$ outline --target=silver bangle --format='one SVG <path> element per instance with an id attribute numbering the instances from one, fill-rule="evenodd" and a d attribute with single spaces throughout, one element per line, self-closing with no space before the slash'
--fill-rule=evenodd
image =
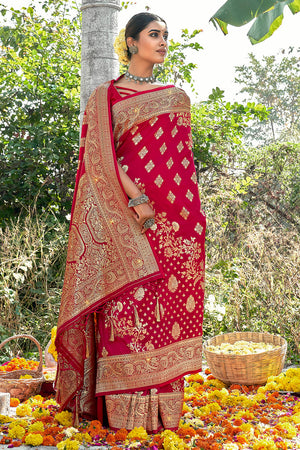
<path id="1" fill-rule="evenodd" d="M 143 225 L 144 228 L 147 229 L 151 228 L 155 223 L 155 219 L 154 218 L 150 218 L 146 220 Z"/>
<path id="2" fill-rule="evenodd" d="M 141 194 L 140 196 L 133 199 L 130 199 L 128 203 L 128 207 L 134 207 L 144 203 L 147 203 L 149 201 L 149 197 L 145 194 Z"/>

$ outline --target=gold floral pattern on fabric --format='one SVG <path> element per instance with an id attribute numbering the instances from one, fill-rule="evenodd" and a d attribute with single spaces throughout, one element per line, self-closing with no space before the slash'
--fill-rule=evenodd
<path id="1" fill-rule="evenodd" d="M 186 221 L 189 216 L 190 212 L 184 207 L 183 207 L 180 213 L 181 217 L 182 216 Z"/>
<path id="2" fill-rule="evenodd" d="M 194 311 L 196 304 L 195 305 L 195 300 L 193 296 L 194 295 L 190 295 L 187 299 L 186 306 L 187 311 L 190 313 Z"/>
<path id="3" fill-rule="evenodd" d="M 201 235 L 203 231 L 203 227 L 198 223 L 197 223 L 194 229 L 199 235 Z"/>
<path id="4" fill-rule="evenodd" d="M 133 141 L 136 146 L 142 139 L 142 137 L 140 133 L 139 133 L 131 139 L 133 140 Z"/>
<path id="5" fill-rule="evenodd" d="M 160 153 L 163 155 L 167 149 L 167 147 L 165 143 L 160 147 Z"/>
<path id="6" fill-rule="evenodd" d="M 174 138 L 178 132 L 178 128 L 175 126 L 171 132 L 172 137 Z"/>
<path id="7" fill-rule="evenodd" d="M 181 89 L 174 87 L 167 87 L 157 91 L 151 91 L 132 97 L 125 98 L 121 101 L 113 105 L 112 111 L 115 143 L 119 141 L 121 135 L 134 126 L 136 126 L 140 123 L 151 119 L 165 113 L 170 113 L 170 120 L 174 119 L 176 112 L 190 114 L 190 99 Z"/>
<path id="8" fill-rule="evenodd" d="M 140 153 L 138 153 L 141 159 L 143 159 L 146 155 L 148 153 L 148 149 L 144 146 L 139 152 Z"/>
<path id="9" fill-rule="evenodd" d="M 189 166 L 190 162 L 186 157 L 182 160 L 182 165 L 183 165 L 185 169 Z"/>
<path id="10" fill-rule="evenodd" d="M 182 179 L 178 173 L 177 173 L 174 178 L 174 180 L 179 187 L 180 184 Z"/>
<path id="11" fill-rule="evenodd" d="M 145 169 L 148 171 L 146 172 L 150 172 L 155 166 L 155 165 L 151 159 L 145 166 Z"/>
<path id="12" fill-rule="evenodd" d="M 192 203 L 193 197 L 194 199 L 194 195 L 189 189 L 186 194 L 186 196 Z"/>
<path id="13" fill-rule="evenodd" d="M 180 126 L 189 127 L 190 125 L 190 114 L 188 113 L 179 113 L 177 116 L 177 125 Z"/>
<path id="14" fill-rule="evenodd" d="M 175 322 L 172 327 L 172 336 L 174 340 L 178 340 L 178 339 L 180 336 L 181 331 L 180 326 L 178 322 Z"/>
<path id="15" fill-rule="evenodd" d="M 158 187 L 162 187 L 161 186 L 164 180 L 163 179 L 161 176 L 162 175 L 158 175 L 154 181 L 154 182 Z"/>
<path id="16" fill-rule="evenodd" d="M 175 276 L 172 274 L 169 279 L 168 282 L 168 287 L 169 291 L 173 293 L 176 292 L 176 291 L 178 287 L 178 282 Z"/>
<path id="17" fill-rule="evenodd" d="M 154 135 L 156 139 L 158 139 L 162 136 L 164 132 L 162 128 L 160 127 L 156 132 Z"/>
<path id="18" fill-rule="evenodd" d="M 167 199 L 173 204 L 176 198 L 176 196 L 171 192 L 173 191 L 169 191 L 168 196 L 167 194 Z"/>
<path id="19" fill-rule="evenodd" d="M 183 400 L 183 393 L 179 392 L 161 393 L 157 394 L 155 390 L 151 390 L 149 395 L 141 395 L 141 393 L 129 394 L 113 394 L 105 396 L 108 418 L 110 427 L 117 429 L 124 428 L 131 431 L 134 427 L 142 427 L 151 433 L 156 433 L 161 425 L 165 428 L 175 428 L 178 424 L 181 415 Z M 159 414 L 162 420 L 160 423 Z"/>
<path id="20" fill-rule="evenodd" d="M 154 117 L 151 119 L 149 121 L 150 126 L 154 126 L 155 123 L 159 120 L 157 116 L 155 117 Z"/>
<path id="21" fill-rule="evenodd" d="M 170 380 L 175 379 L 181 374 L 195 371 L 202 367 L 202 336 L 175 342 L 172 344 L 150 351 L 110 356 L 98 359 L 96 393 L 119 392 L 135 389 L 138 385 L 140 388 L 159 385 L 166 383 Z"/>
<path id="22" fill-rule="evenodd" d="M 166 164 L 168 169 L 171 169 L 172 165 L 173 167 L 174 162 L 172 157 L 170 157 L 167 162 Z"/>
<path id="23" fill-rule="evenodd" d="M 177 146 L 178 152 L 181 153 L 181 152 L 184 148 L 184 146 L 181 140 Z"/>

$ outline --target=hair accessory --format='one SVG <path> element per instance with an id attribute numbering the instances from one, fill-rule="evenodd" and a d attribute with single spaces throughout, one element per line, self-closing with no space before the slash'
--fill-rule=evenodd
<path id="1" fill-rule="evenodd" d="M 156 80 L 157 79 L 153 76 L 146 77 L 142 77 L 136 76 L 132 74 L 127 70 L 125 74 L 125 78 L 126 80 L 130 80 L 141 83 L 145 82 L 148 83 L 154 83 Z"/>
<path id="2" fill-rule="evenodd" d="M 151 228 L 155 223 L 155 219 L 154 218 L 150 218 L 146 220 L 143 225 L 144 228 L 147 229 Z"/>
<path id="3" fill-rule="evenodd" d="M 137 54 L 138 52 L 138 47 L 135 45 L 133 45 L 129 47 L 129 51 L 131 55 Z"/>
<path id="4" fill-rule="evenodd" d="M 130 199 L 128 203 L 128 207 L 134 207 L 144 203 L 147 203 L 149 201 L 149 197 L 145 194 L 141 194 L 140 196 L 133 199 Z"/>
<path id="5" fill-rule="evenodd" d="M 129 64 L 128 49 L 125 38 L 125 29 L 123 28 L 120 32 L 118 36 L 116 38 L 114 44 L 114 49 L 117 55 L 118 55 L 119 61 L 122 65 L 126 65 L 125 66 Z"/>

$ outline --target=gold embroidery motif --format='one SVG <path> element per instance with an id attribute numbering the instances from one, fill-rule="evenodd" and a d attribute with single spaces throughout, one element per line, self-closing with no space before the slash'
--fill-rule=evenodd
<path id="1" fill-rule="evenodd" d="M 169 291 L 173 293 L 176 292 L 176 291 L 178 287 L 178 282 L 175 276 L 173 275 L 171 275 L 168 281 L 168 287 Z"/>
<path id="2" fill-rule="evenodd" d="M 186 157 L 182 160 L 182 164 L 185 168 L 185 169 L 189 166 L 190 162 Z"/>
<path id="3" fill-rule="evenodd" d="M 138 153 L 141 159 L 143 159 L 146 155 L 148 152 L 148 150 L 145 145 L 139 152 L 140 153 Z"/>
<path id="4" fill-rule="evenodd" d="M 189 189 L 186 194 L 186 196 L 192 203 L 193 197 L 194 199 L 194 195 Z"/>
<path id="5" fill-rule="evenodd" d="M 171 113 L 175 118 L 175 113 L 180 113 L 189 112 L 190 108 L 190 101 L 187 95 L 181 90 L 175 87 L 167 89 L 169 95 L 166 95 L 165 89 L 153 92 L 149 91 L 138 96 L 125 98 L 121 101 L 114 104 L 112 108 L 112 112 L 114 133 L 114 138 L 115 142 L 119 141 L 120 137 L 134 126 L 135 127 L 140 123 L 149 120 L 155 116 L 167 113 Z"/>
<path id="6" fill-rule="evenodd" d="M 177 124 L 180 126 L 189 127 L 190 125 L 190 113 L 179 113 L 178 115 Z"/>
<path id="7" fill-rule="evenodd" d="M 166 164 L 169 170 L 172 166 L 173 166 L 174 162 L 172 158 L 173 157 L 170 157 Z"/>
<path id="8" fill-rule="evenodd" d="M 170 190 L 167 196 L 167 199 L 173 204 L 176 198 L 176 197 Z"/>
<path id="9" fill-rule="evenodd" d="M 164 154 L 167 149 L 167 147 L 165 143 L 160 147 L 160 151 L 162 155 Z"/>
<path id="10" fill-rule="evenodd" d="M 181 140 L 180 142 L 177 146 L 178 151 L 179 153 L 183 150 L 184 146 Z"/>
<path id="11" fill-rule="evenodd" d="M 174 119 L 175 115 L 174 113 L 170 113 L 169 116 L 171 123 Z"/>
<path id="12" fill-rule="evenodd" d="M 155 166 L 155 165 L 152 160 L 150 160 L 145 167 L 146 171 L 149 173 Z"/>
<path id="13" fill-rule="evenodd" d="M 171 134 L 174 139 L 175 136 L 178 132 L 178 130 L 176 126 L 175 126 L 171 133 Z"/>
<path id="14" fill-rule="evenodd" d="M 195 300 L 193 296 L 191 295 L 190 295 L 187 300 L 186 304 L 186 308 L 189 313 L 193 312 L 195 308 Z"/>
<path id="15" fill-rule="evenodd" d="M 197 223 L 194 229 L 199 235 L 201 235 L 203 230 L 203 227 L 198 223 Z"/>
<path id="16" fill-rule="evenodd" d="M 131 134 L 133 135 L 137 132 L 135 131 L 138 131 L 138 126 L 134 125 L 136 126 L 133 126 L 131 130 Z"/>
<path id="17" fill-rule="evenodd" d="M 164 180 L 163 179 L 161 176 L 162 175 L 158 175 L 154 181 L 154 182 L 158 187 L 162 187 L 161 186 Z"/>
<path id="18" fill-rule="evenodd" d="M 143 287 L 138 288 L 135 292 L 134 295 L 134 296 L 136 300 L 140 301 L 144 298 L 145 294 L 145 291 Z"/>
<path id="19" fill-rule="evenodd" d="M 184 396 L 183 392 L 173 392 L 171 393 L 165 393 L 159 395 L 159 409 L 163 424 L 166 429 L 177 429 L 181 416 L 182 412 L 182 408 Z"/>
<path id="20" fill-rule="evenodd" d="M 195 171 L 192 175 L 191 179 L 196 185 L 197 183 L 197 177 Z"/>
<path id="21" fill-rule="evenodd" d="M 190 213 L 189 212 L 185 207 L 183 207 L 180 213 L 181 217 L 182 216 L 186 221 Z"/>
<path id="22" fill-rule="evenodd" d="M 133 140 L 133 141 L 136 146 L 142 139 L 142 137 L 140 133 L 139 133 L 131 139 Z"/>
<path id="23" fill-rule="evenodd" d="M 161 126 L 154 135 L 156 139 L 159 139 L 162 135 L 164 132 Z"/>
<path id="24" fill-rule="evenodd" d="M 173 223 L 172 221 L 172 225 L 173 229 L 175 232 L 179 231 L 180 227 L 178 223 L 174 221 Z"/>
<path id="25" fill-rule="evenodd" d="M 177 173 L 175 177 L 174 176 L 174 180 L 178 186 L 179 185 L 180 185 L 182 179 L 181 178 L 179 174 Z"/>
<path id="26" fill-rule="evenodd" d="M 198 371 L 201 369 L 202 361 L 202 340 L 201 335 L 197 337 L 175 342 L 171 344 L 152 351 L 141 351 L 137 353 L 122 354 L 105 358 L 99 358 L 97 366 L 97 377 L 96 394 L 104 394 L 107 392 L 117 392 L 134 389 L 139 385 L 139 389 L 151 386 L 160 385 L 170 380 L 175 379 L 183 373 Z"/>
<path id="27" fill-rule="evenodd" d="M 180 336 L 181 331 L 180 326 L 178 322 L 176 322 L 173 324 L 172 331 L 172 336 L 174 340 L 178 340 L 178 339 Z"/>
<path id="28" fill-rule="evenodd" d="M 155 117 L 154 117 L 151 119 L 149 121 L 150 126 L 152 126 L 157 122 L 158 118 L 157 116 Z"/>

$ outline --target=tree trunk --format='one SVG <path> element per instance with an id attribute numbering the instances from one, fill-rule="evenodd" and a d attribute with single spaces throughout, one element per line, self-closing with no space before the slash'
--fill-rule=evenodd
<path id="1" fill-rule="evenodd" d="M 80 111 L 82 118 L 87 101 L 93 90 L 100 84 L 117 76 L 119 65 L 117 56 L 114 51 L 113 44 L 118 31 L 118 17 L 120 9 L 120 0 L 82 0 L 82 44 L 81 67 L 81 88 Z"/>

